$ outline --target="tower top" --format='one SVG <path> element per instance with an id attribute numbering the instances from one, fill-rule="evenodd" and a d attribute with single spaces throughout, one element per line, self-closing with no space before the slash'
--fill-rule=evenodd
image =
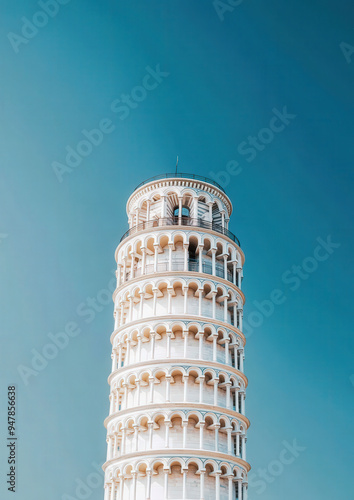
<path id="1" fill-rule="evenodd" d="M 157 175 L 153 177 L 147 179 L 139 184 L 134 190 L 135 191 L 144 185 L 159 179 L 182 178 L 197 180 L 210 184 L 216 187 L 224 193 L 226 192 L 223 187 L 215 181 L 209 178 L 195 174 L 184 173 L 180 173 L 174 172 L 176 173 L 168 173 Z M 177 161 L 178 163 L 178 156 Z"/>

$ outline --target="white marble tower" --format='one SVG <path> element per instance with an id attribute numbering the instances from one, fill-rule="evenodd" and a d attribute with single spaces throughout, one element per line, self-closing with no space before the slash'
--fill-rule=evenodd
<path id="1" fill-rule="evenodd" d="M 136 188 L 127 203 L 129 229 L 122 237 L 115 254 L 117 265 L 117 287 L 113 295 L 115 325 L 111 336 L 112 350 L 112 371 L 108 380 L 110 387 L 110 412 L 104 423 L 107 429 L 107 460 L 103 466 L 105 473 L 105 500 L 247 500 L 247 475 L 250 467 L 246 459 L 246 444 L 249 421 L 245 415 L 245 395 L 247 380 L 244 374 L 244 356 L 245 338 L 242 331 L 244 297 L 241 287 L 244 256 L 238 240 L 228 229 L 232 205 L 224 190 L 212 180 L 190 174 L 165 174 L 146 181 Z"/>

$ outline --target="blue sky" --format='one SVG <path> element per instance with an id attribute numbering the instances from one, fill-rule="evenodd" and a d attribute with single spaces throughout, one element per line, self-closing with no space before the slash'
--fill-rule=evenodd
<path id="1" fill-rule="evenodd" d="M 294 0 L 245 0 L 219 15 L 212 1 L 69 1 L 46 19 L 38 2 L 20 0 L 13 4 L 3 0 L 0 23 L 1 181 L 0 191 L 1 335 L 2 480 L 7 472 L 5 411 L 7 384 L 17 384 L 18 499 L 62 499 L 65 494 L 74 497 L 78 478 L 84 480 L 105 459 L 106 447 L 103 420 L 108 413 L 108 375 L 111 367 L 109 338 L 113 325 L 111 300 L 102 307 L 88 324 L 76 309 L 91 297 L 103 296 L 114 271 L 114 250 L 127 227 L 125 204 L 135 186 L 149 176 L 172 171 L 178 154 L 180 171 L 212 176 L 222 182 L 235 207 L 229 228 L 238 236 L 246 256 L 243 287 L 247 300 L 245 319 L 257 309 L 253 301 L 266 301 L 276 288 L 286 297 L 267 318 L 264 314 L 248 339 L 245 368 L 249 379 L 246 411 L 252 423 L 249 433 L 247 454 L 253 468 L 249 499 L 280 500 L 349 498 L 352 484 L 350 427 L 352 422 L 354 389 L 352 355 L 351 303 L 352 281 L 349 277 L 353 244 L 351 213 L 354 57 L 353 6 L 343 0 L 313 0 L 302 4 Z M 18 365 L 30 367 L 34 349 L 41 352 L 52 334 L 63 331 L 75 322 L 77 335 L 25 385 Z M 76 167 L 65 167 L 67 147 L 76 148 L 87 132 L 100 126 L 106 127 L 98 142 Z M 280 459 L 286 443 L 295 441 L 303 450 L 277 474 L 274 462 Z M 136 89 L 151 70 L 163 72 L 156 87 L 141 94 Z M 284 111 L 293 116 L 281 131 L 268 135 L 273 115 Z M 325 261 L 312 260 L 319 239 L 336 243 Z M 294 285 L 285 281 L 296 272 L 293 266 L 314 267 Z M 113 111 L 112 103 L 136 96 L 126 113 Z M 252 155 L 243 151 L 260 134 L 266 141 Z M 93 486 L 88 499 L 103 499 L 103 489 Z M 226 169 L 237 163 L 238 175 L 225 176 Z M 52 163 L 65 165 L 59 177 Z M 1 498 L 12 498 L 2 483 Z M 41 27 L 28 27 L 33 18 Z"/>

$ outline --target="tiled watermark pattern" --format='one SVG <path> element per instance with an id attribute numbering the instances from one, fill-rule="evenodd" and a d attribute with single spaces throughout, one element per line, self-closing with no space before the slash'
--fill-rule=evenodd
<path id="1" fill-rule="evenodd" d="M 266 468 L 260 468 L 256 471 L 251 471 L 248 475 L 248 480 L 250 489 L 254 489 L 255 493 L 260 494 L 264 493 L 268 485 L 274 482 L 276 478 L 283 474 L 286 466 L 291 465 L 300 455 L 300 453 L 305 451 L 307 447 L 299 446 L 295 438 L 291 444 L 286 441 L 282 441 L 283 448 L 280 452 L 278 458 L 270 461 Z"/>
<path id="2" fill-rule="evenodd" d="M 34 348 L 31 351 L 31 359 L 30 366 L 22 364 L 17 366 L 17 370 L 25 386 L 28 386 L 32 377 L 36 377 L 48 366 L 49 362 L 57 358 L 58 354 L 68 346 L 72 338 L 77 337 L 82 331 L 77 321 L 68 321 L 62 330 L 56 333 L 48 333 L 47 336 L 50 341 L 41 347 L 39 350 Z M 84 322 L 88 324 L 92 323 L 96 317 L 98 313 L 102 312 L 112 301 L 112 294 L 116 287 L 116 278 L 114 277 L 109 282 L 106 288 L 101 289 L 94 297 L 88 297 L 76 307 L 76 314 L 79 318 L 83 318 Z"/>
<path id="3" fill-rule="evenodd" d="M 68 494 L 64 494 L 61 496 L 61 500 L 86 500 L 90 498 L 94 490 L 103 485 L 104 479 L 104 474 L 101 466 L 94 462 L 92 462 L 92 466 L 96 472 L 92 472 L 88 474 L 86 478 L 83 480 L 80 478 L 76 478 L 75 483 L 75 489 L 74 496 Z"/>
<path id="4" fill-rule="evenodd" d="M 332 241 L 332 236 L 328 235 L 325 240 L 319 237 L 315 240 L 318 244 L 314 249 L 312 255 L 305 257 L 301 263 L 294 265 L 290 268 L 284 271 L 281 277 L 282 284 L 289 286 L 289 290 L 293 292 L 299 289 L 303 281 L 307 280 L 319 267 L 319 263 L 327 260 L 341 244 Z M 268 298 L 261 301 L 253 301 L 254 310 L 249 313 L 243 322 L 243 333 L 247 339 L 254 333 L 254 329 L 260 327 L 263 323 L 265 318 L 271 317 L 275 310 L 275 307 L 282 304 L 286 301 L 287 297 L 282 289 L 274 288 L 270 293 Z"/>
<path id="5" fill-rule="evenodd" d="M 73 148 L 70 144 L 65 147 L 66 152 L 65 163 L 61 163 L 57 161 L 52 162 L 52 168 L 59 182 L 63 182 L 64 175 L 70 173 L 82 163 L 83 159 L 89 156 L 95 148 L 101 145 L 105 137 L 113 132 L 116 127 L 111 119 L 104 118 L 99 121 L 98 127 L 90 130 L 84 129 L 81 132 L 83 137 Z M 156 89 L 170 73 L 161 70 L 160 64 L 157 64 L 155 69 L 149 66 L 145 68 L 146 73 L 143 78 L 140 85 L 135 86 L 128 94 L 122 94 L 111 103 L 110 109 L 113 113 L 118 115 L 119 120 L 123 121 L 128 118 L 132 110 L 136 109 L 140 103 L 145 100 L 149 92 Z"/>
<path id="6" fill-rule="evenodd" d="M 229 13 L 234 11 L 236 7 L 242 4 L 244 0 L 213 0 L 213 6 L 220 20 L 220 21 L 224 21 L 225 17 L 224 16 L 225 13 Z"/>
<path id="7" fill-rule="evenodd" d="M 344 56 L 347 63 L 350 64 L 351 64 L 353 59 L 354 59 L 354 46 L 344 41 L 340 43 L 340 48 Z"/>
<path id="8" fill-rule="evenodd" d="M 256 136 L 249 135 L 246 140 L 240 142 L 237 148 L 239 155 L 243 156 L 248 163 L 250 163 L 255 160 L 259 153 L 265 149 L 274 140 L 275 136 L 285 130 L 285 129 L 297 115 L 288 112 L 287 106 L 283 106 L 282 112 L 275 108 L 272 109 L 273 116 L 271 118 L 267 127 L 260 129 Z M 225 169 L 218 172 L 210 171 L 209 176 L 217 182 L 225 189 L 230 182 L 231 176 L 238 176 L 243 169 L 239 162 L 235 160 L 231 160 L 226 165 Z"/>
<path id="9" fill-rule="evenodd" d="M 37 3 L 40 9 L 34 13 L 31 19 L 24 17 L 21 18 L 22 25 L 21 28 L 21 34 L 13 32 L 8 32 L 7 37 L 15 53 L 18 54 L 22 45 L 27 45 L 31 39 L 35 38 L 41 29 L 47 25 L 50 19 L 56 17 L 60 10 L 61 6 L 68 4 L 71 0 L 41 0 Z"/>

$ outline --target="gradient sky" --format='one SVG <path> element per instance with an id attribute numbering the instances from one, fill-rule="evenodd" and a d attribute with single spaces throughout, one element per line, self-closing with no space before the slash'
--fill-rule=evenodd
<path id="1" fill-rule="evenodd" d="M 43 21 L 37 1 L 3 1 L 0 21 L 1 183 L 0 191 L 1 333 L 1 498 L 64 500 L 66 494 L 75 497 L 76 480 L 96 471 L 92 463 L 103 464 L 106 452 L 104 421 L 109 409 L 107 377 L 111 369 L 109 336 L 113 328 L 113 302 L 107 303 L 89 324 L 76 312 L 79 305 L 108 286 L 115 266 L 114 251 L 127 226 L 125 204 L 136 184 L 158 173 L 173 172 L 177 154 L 180 171 L 218 177 L 223 183 L 235 209 L 229 228 L 238 236 L 246 256 L 243 287 L 247 299 L 245 319 L 256 309 L 253 301 L 265 301 L 276 287 L 287 298 L 248 338 L 245 367 L 249 382 L 246 410 L 252 424 L 249 432 L 247 457 L 252 465 L 253 482 L 259 481 L 260 469 L 272 468 L 284 449 L 284 441 L 306 448 L 275 477 L 250 488 L 249 500 L 317 500 L 348 499 L 353 489 L 351 424 L 353 417 L 354 380 L 352 358 L 352 281 L 349 276 L 353 248 L 351 188 L 353 184 L 352 170 L 354 61 L 342 49 L 354 50 L 354 6 L 346 0 L 267 0 L 245 0 L 219 18 L 212 0 L 70 1 L 25 43 L 19 42 L 16 54 L 7 34 L 21 35 L 25 18 Z M 6 388 L 17 383 L 18 487 L 16 497 L 6 491 Z M 115 129 L 59 183 L 52 162 L 65 163 L 66 146 L 75 147 L 84 138 L 81 131 L 96 128 L 103 119 L 110 119 Z M 32 349 L 41 351 L 52 335 L 62 331 L 70 321 L 77 323 L 80 333 L 25 385 L 17 366 L 31 366 Z M 123 94 L 130 94 L 152 67 L 169 74 L 122 120 L 110 107 Z M 269 125 L 274 109 L 282 110 L 296 116 L 251 161 L 238 148 Z M 313 254 L 319 239 L 329 238 L 340 246 L 305 279 L 300 279 L 296 290 L 281 277 Z M 230 161 L 237 161 L 242 171 L 226 180 L 222 176 Z M 100 484 L 86 497 L 92 500 L 104 498 Z"/>

